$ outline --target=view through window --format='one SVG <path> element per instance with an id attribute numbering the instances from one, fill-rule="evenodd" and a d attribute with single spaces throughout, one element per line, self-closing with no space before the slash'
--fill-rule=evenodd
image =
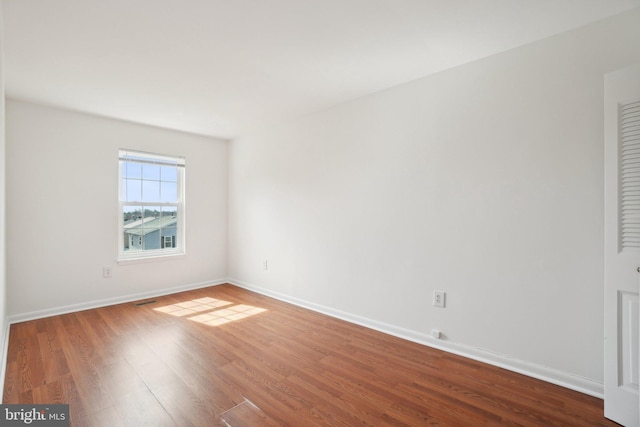
<path id="1" fill-rule="evenodd" d="M 120 150 L 119 155 L 120 182 L 119 189 L 119 259 L 131 259 L 184 253 L 184 180 L 185 158 L 175 157 L 125 150 Z"/>

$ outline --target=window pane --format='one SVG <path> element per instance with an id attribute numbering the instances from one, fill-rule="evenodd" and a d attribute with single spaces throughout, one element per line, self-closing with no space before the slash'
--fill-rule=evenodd
<path id="1" fill-rule="evenodd" d="M 129 206 L 125 206 L 127 207 L 123 207 L 123 219 L 125 227 L 133 222 L 133 221 L 142 219 L 142 207 L 134 206 L 136 207 Z"/>
<path id="2" fill-rule="evenodd" d="M 173 182 L 161 182 L 161 196 L 160 201 L 164 202 L 177 203 L 177 183 Z"/>
<path id="3" fill-rule="evenodd" d="M 159 219 L 161 215 L 161 207 L 157 206 L 146 206 L 144 210 L 145 223 L 145 227 L 150 226 L 153 224 L 152 220 L 155 219 Z"/>
<path id="4" fill-rule="evenodd" d="M 169 226 L 171 227 L 164 228 L 162 231 L 162 235 L 165 242 L 165 248 L 171 248 L 175 247 L 176 238 L 177 234 L 177 227 L 173 226 Z"/>
<path id="5" fill-rule="evenodd" d="M 165 166 L 161 167 L 161 180 L 167 182 L 177 182 L 177 168 L 175 167 L 170 167 Z"/>
<path id="6" fill-rule="evenodd" d="M 156 206 L 154 207 L 145 207 L 143 228 L 144 232 L 144 249 L 149 250 L 160 249 L 160 234 L 161 208 Z"/>
<path id="7" fill-rule="evenodd" d="M 138 179 L 125 179 L 126 185 L 126 197 L 125 201 L 142 201 L 142 181 Z"/>
<path id="8" fill-rule="evenodd" d="M 124 251 L 139 251 L 143 249 L 141 242 L 143 234 L 143 229 L 138 227 L 139 228 L 126 228 L 124 231 Z"/>
<path id="9" fill-rule="evenodd" d="M 145 232 L 144 249 L 147 250 L 155 250 L 160 249 L 160 228 L 156 228 L 151 230 L 145 228 Z"/>
<path id="10" fill-rule="evenodd" d="M 123 167 L 124 174 L 125 178 L 142 178 L 142 165 L 141 163 L 131 162 L 124 162 Z"/>
<path id="11" fill-rule="evenodd" d="M 141 250 L 143 248 L 139 244 L 139 236 L 143 235 L 142 224 L 142 207 L 132 207 L 128 206 L 123 208 L 122 216 L 123 215 L 123 251 Z"/>
<path id="12" fill-rule="evenodd" d="M 156 202 L 160 201 L 160 181 L 153 181 L 144 180 L 142 183 L 142 202 Z"/>
<path id="13" fill-rule="evenodd" d="M 144 164 L 142 170 L 143 174 L 142 178 L 146 180 L 160 180 L 160 166 L 151 164 Z"/>
<path id="14" fill-rule="evenodd" d="M 176 207 L 163 207 L 162 214 L 162 228 L 161 233 L 163 247 L 167 249 L 175 248 L 175 244 L 177 232 L 177 224 L 178 220 Z"/>
<path id="15" fill-rule="evenodd" d="M 161 216 L 165 219 L 163 220 L 168 221 L 168 218 L 173 219 L 174 223 L 176 221 L 177 213 L 177 207 L 168 207 L 164 206 L 166 207 L 162 207 Z M 165 226 L 169 225 L 165 222 Z"/>
<path id="16" fill-rule="evenodd" d="M 127 201 L 127 181 L 126 179 L 122 179 L 121 182 L 121 187 L 120 200 L 122 200 Z"/>

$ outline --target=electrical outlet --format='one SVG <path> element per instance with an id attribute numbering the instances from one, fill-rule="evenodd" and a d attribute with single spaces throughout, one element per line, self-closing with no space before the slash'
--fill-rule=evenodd
<path id="1" fill-rule="evenodd" d="M 445 301 L 446 293 L 443 291 L 434 291 L 433 296 L 433 305 L 435 306 L 444 308 L 445 306 Z"/>
<path id="2" fill-rule="evenodd" d="M 112 272 L 111 267 L 107 266 L 103 267 L 103 278 L 111 278 L 112 276 Z"/>
<path id="3" fill-rule="evenodd" d="M 266 270 L 268 269 L 268 261 L 266 260 L 264 260 L 263 265 L 263 269 Z"/>

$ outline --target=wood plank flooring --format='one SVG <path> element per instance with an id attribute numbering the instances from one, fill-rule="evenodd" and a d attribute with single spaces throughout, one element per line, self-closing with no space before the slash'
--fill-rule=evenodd
<path id="1" fill-rule="evenodd" d="M 617 426 L 603 417 L 603 404 L 601 400 L 508 371 L 412 343 L 256 294 L 228 284 L 156 298 L 147 304 L 123 304 L 11 325 L 3 403 L 69 403 L 72 426 L 212 426 L 216 427 L 271 426 L 485 426 L 502 425 L 525 426 Z"/>

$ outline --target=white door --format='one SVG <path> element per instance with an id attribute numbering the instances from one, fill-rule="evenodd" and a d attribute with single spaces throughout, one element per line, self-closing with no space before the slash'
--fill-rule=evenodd
<path id="1" fill-rule="evenodd" d="M 605 82 L 605 306 L 605 365 L 604 376 L 605 416 L 625 426 L 640 426 L 640 402 L 639 383 L 640 355 L 639 351 L 640 333 L 639 301 L 640 283 L 640 64 L 605 75 Z"/>

